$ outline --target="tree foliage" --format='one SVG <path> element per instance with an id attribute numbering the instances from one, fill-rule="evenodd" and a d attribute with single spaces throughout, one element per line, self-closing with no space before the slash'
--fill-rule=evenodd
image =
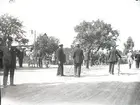
<path id="1" fill-rule="evenodd" d="M 21 43 L 25 44 L 24 45 L 28 43 L 29 41 L 30 40 L 26 38 L 22 38 L 21 41 Z"/>
<path id="2" fill-rule="evenodd" d="M 8 36 L 14 37 L 14 38 L 18 40 L 22 39 L 25 35 L 24 36 L 25 31 L 21 28 L 23 28 L 22 22 L 18 19 L 14 17 L 7 14 L 3 14 L 5 15 L 1 15 L 0 18 L 0 33 L 3 37 L 4 41 L 6 40 Z"/>
<path id="3" fill-rule="evenodd" d="M 84 21 L 82 22 L 74 28 L 75 32 L 77 32 L 77 35 L 73 43 L 74 44 L 78 41 L 81 45 L 84 48 L 93 49 L 91 50 L 96 50 L 96 53 L 100 48 L 104 49 L 108 49 L 112 46 L 115 45 L 115 41 L 116 42 L 119 35 L 119 32 L 117 30 L 113 30 L 111 26 L 111 24 L 108 24 L 103 21 L 99 20 L 95 20 L 97 21 L 88 22 Z"/>
<path id="4" fill-rule="evenodd" d="M 50 37 L 46 35 L 48 34 L 42 34 L 44 35 L 40 35 L 37 37 L 37 41 L 35 43 L 35 51 L 37 51 L 35 52 L 40 51 L 44 54 L 47 54 L 45 53 L 50 54 L 51 54 L 57 50 L 59 42 L 59 39 L 56 38 L 51 36 Z"/>
<path id="5" fill-rule="evenodd" d="M 125 44 L 124 42 L 124 53 L 127 54 L 129 50 L 133 50 L 134 45 L 134 41 L 133 41 L 132 37 L 129 36 L 126 42 Z"/>

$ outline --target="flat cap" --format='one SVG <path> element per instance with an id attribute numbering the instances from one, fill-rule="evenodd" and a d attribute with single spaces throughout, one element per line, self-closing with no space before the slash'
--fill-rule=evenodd
<path id="1" fill-rule="evenodd" d="M 59 44 L 59 46 L 63 46 L 63 44 Z"/>

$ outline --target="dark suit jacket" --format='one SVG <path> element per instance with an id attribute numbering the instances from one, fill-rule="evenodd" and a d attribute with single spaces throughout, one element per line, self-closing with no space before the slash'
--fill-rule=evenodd
<path id="1" fill-rule="evenodd" d="M 140 61 L 140 54 L 138 52 L 135 56 L 135 60 L 138 61 Z"/>
<path id="2" fill-rule="evenodd" d="M 3 65 L 8 66 L 12 67 L 10 68 L 15 68 L 16 66 L 16 51 L 17 51 L 15 47 L 11 47 L 10 51 L 7 46 L 1 46 L 0 48 L 3 52 Z"/>
<path id="3" fill-rule="evenodd" d="M 12 46 L 10 51 L 11 53 L 11 60 L 12 58 L 11 64 L 11 68 L 16 68 L 16 60 L 17 52 L 17 48 Z"/>
<path id="4" fill-rule="evenodd" d="M 111 49 L 108 56 L 108 62 L 117 62 L 118 58 L 118 55 L 121 59 L 121 57 L 117 50 L 115 49 Z"/>
<path id="5" fill-rule="evenodd" d="M 78 63 L 82 64 L 84 58 L 83 51 L 81 48 L 76 48 L 74 51 L 73 55 L 74 63 Z"/>
<path id="6" fill-rule="evenodd" d="M 62 48 L 58 48 L 56 52 L 56 54 L 57 60 L 61 62 L 62 63 L 63 63 L 67 60 L 66 59 L 64 52 Z"/>

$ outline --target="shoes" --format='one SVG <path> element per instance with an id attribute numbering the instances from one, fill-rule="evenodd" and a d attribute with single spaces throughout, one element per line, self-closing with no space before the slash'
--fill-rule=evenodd
<path id="1" fill-rule="evenodd" d="M 2 85 L 0 88 L 5 88 L 9 86 L 6 85 Z"/>
<path id="2" fill-rule="evenodd" d="M 14 84 L 10 84 L 10 86 L 17 86 Z"/>
<path id="3" fill-rule="evenodd" d="M 64 76 L 66 75 L 57 74 L 57 76 Z"/>
<path id="4" fill-rule="evenodd" d="M 80 75 L 76 76 L 79 77 L 80 77 Z"/>
<path id="5" fill-rule="evenodd" d="M 66 76 L 64 75 L 59 75 L 62 76 Z"/>

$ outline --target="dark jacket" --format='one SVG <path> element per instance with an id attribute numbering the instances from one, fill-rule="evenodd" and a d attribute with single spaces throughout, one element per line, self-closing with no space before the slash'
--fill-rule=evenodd
<path id="1" fill-rule="evenodd" d="M 61 62 L 61 63 L 65 63 L 66 59 L 66 57 L 62 48 L 58 48 L 56 52 L 56 54 L 57 60 Z"/>
<path id="2" fill-rule="evenodd" d="M 4 58 L 3 57 L 3 52 L 4 51 L 0 50 L 0 59 Z"/>
<path id="3" fill-rule="evenodd" d="M 11 57 L 12 59 L 11 64 L 11 68 L 16 68 L 16 60 L 17 52 L 17 48 L 12 46 L 10 51 L 11 53 Z"/>
<path id="4" fill-rule="evenodd" d="M 80 48 L 76 48 L 74 51 L 73 55 L 74 63 L 78 63 L 82 64 L 83 62 L 84 57 L 83 52 L 84 51 Z"/>
<path id="5" fill-rule="evenodd" d="M 136 61 L 140 61 L 140 54 L 138 53 L 136 54 L 135 55 L 135 59 Z"/>
<path id="6" fill-rule="evenodd" d="M 121 56 L 116 49 L 111 49 L 113 50 L 110 50 L 108 57 L 108 62 L 117 62 L 119 56 L 121 59 Z"/>
<path id="7" fill-rule="evenodd" d="M 15 47 L 11 47 L 10 50 L 9 50 L 7 46 L 1 46 L 0 48 L 3 52 L 3 64 L 4 66 L 8 66 L 12 68 L 16 68 L 16 51 L 17 51 Z"/>

